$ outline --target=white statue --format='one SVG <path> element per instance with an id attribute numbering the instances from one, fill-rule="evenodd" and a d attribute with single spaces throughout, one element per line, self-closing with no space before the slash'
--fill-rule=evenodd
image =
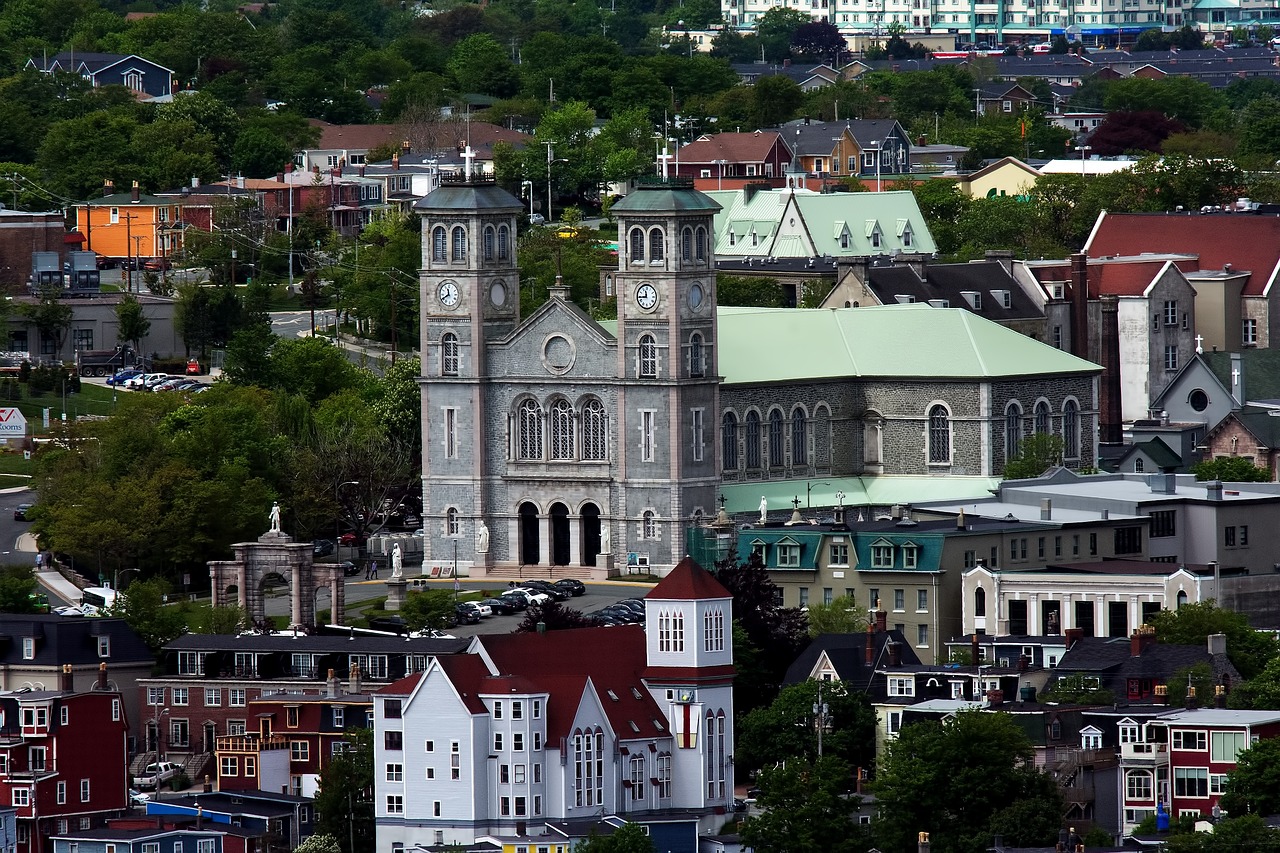
<path id="1" fill-rule="evenodd" d="M 475 551 L 482 554 L 487 553 L 489 549 L 489 539 L 490 535 L 489 530 L 482 519 L 477 522 L 477 527 L 475 535 Z"/>
<path id="2" fill-rule="evenodd" d="M 611 526 L 608 520 L 604 520 L 601 525 L 600 532 L 600 554 L 607 556 L 612 554 L 611 531 Z"/>
<path id="3" fill-rule="evenodd" d="M 762 524 L 766 523 L 768 506 L 766 496 L 762 496 L 759 506 L 760 517 L 759 521 Z"/>
<path id="4" fill-rule="evenodd" d="M 281 533 L 281 509 L 278 502 L 274 502 L 269 514 L 270 526 L 270 533 Z"/>
<path id="5" fill-rule="evenodd" d="M 403 577 L 403 555 L 398 542 L 393 545 L 391 555 L 392 570 L 391 579 L 398 579 Z"/>

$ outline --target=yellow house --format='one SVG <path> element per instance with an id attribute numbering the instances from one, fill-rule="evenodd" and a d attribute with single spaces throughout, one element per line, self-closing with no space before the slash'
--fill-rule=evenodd
<path id="1" fill-rule="evenodd" d="M 959 180 L 960 191 L 974 198 L 986 198 L 1000 196 L 1019 196 L 1028 194 L 1042 173 L 1014 157 L 1005 157 Z"/>
<path id="2" fill-rule="evenodd" d="M 179 207 L 175 200 L 141 194 L 136 180 L 130 193 L 112 193 L 113 186 L 108 182 L 104 197 L 80 203 L 76 208 L 77 230 L 85 236 L 85 250 L 114 259 L 137 258 L 167 258 L 182 247 L 182 230 L 179 223 Z"/>

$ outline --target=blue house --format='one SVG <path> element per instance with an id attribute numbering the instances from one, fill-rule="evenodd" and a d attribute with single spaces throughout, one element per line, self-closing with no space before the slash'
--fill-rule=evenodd
<path id="1" fill-rule="evenodd" d="M 291 850 L 314 832 L 315 811 L 312 799 L 287 794 L 262 791 L 219 792 L 190 793 L 147 801 L 147 816 L 201 818 L 208 823 L 242 828 L 252 834 L 261 836 L 269 834 L 276 836 Z M 149 850 L 145 853 L 164 853 L 164 851 Z M 65 853 L 87 853 L 84 851 L 65 851 Z M 174 853 L 192 853 L 187 850 Z"/>
<path id="2" fill-rule="evenodd" d="M 245 849 L 243 843 L 224 844 L 227 835 L 226 828 L 218 829 L 207 823 L 199 828 L 185 823 L 181 825 L 137 819 L 114 821 L 116 825 L 69 833 L 53 837 L 53 853 L 231 853 Z M 149 822 L 151 826 L 138 826 Z"/>
<path id="3" fill-rule="evenodd" d="M 51 57 L 29 58 L 25 66 L 47 73 L 53 73 L 58 71 L 75 73 L 90 81 L 95 88 L 111 85 L 121 85 L 138 94 L 153 97 L 170 96 L 174 92 L 173 71 L 139 56 L 98 53 L 61 52 Z"/>

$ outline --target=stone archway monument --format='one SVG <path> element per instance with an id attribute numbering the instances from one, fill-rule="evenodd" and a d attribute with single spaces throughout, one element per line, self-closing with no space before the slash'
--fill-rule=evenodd
<path id="1" fill-rule="evenodd" d="M 263 579 L 276 573 L 289 581 L 291 598 L 291 628 L 305 629 L 315 624 L 316 610 L 316 588 L 326 586 L 330 589 L 331 621 L 340 625 L 345 617 L 345 585 L 341 566 L 337 564 L 317 564 L 313 562 L 313 543 L 295 541 L 281 530 L 279 505 L 274 503 L 269 516 L 270 529 L 255 541 L 232 544 L 235 559 L 227 561 L 209 561 L 213 605 L 218 606 L 238 604 L 256 626 L 266 620 Z"/>

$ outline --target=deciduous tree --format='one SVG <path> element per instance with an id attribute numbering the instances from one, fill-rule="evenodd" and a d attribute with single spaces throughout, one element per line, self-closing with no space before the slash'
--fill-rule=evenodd
<path id="1" fill-rule="evenodd" d="M 745 769 L 754 770 L 796 760 L 814 762 L 819 758 L 818 735 L 819 714 L 815 712 L 820 697 L 825 710 L 822 743 L 823 754 L 840 758 L 853 767 L 871 768 L 875 757 L 875 714 L 863 694 L 851 694 L 842 682 L 823 682 L 808 680 L 784 688 L 769 705 L 753 709 L 742 717 L 738 725 L 736 762 Z"/>
<path id="2" fill-rule="evenodd" d="M 867 610 L 859 605 L 849 596 L 840 596 L 828 604 L 811 604 L 807 612 L 808 629 L 810 636 L 815 638 L 823 634 L 842 634 L 862 632 L 866 629 L 869 618 Z"/>
<path id="3" fill-rule="evenodd" d="M 1269 738 L 1252 745 L 1237 757 L 1237 764 L 1228 777 L 1226 794 L 1222 801 L 1222 807 L 1232 816 L 1242 816 L 1248 814 L 1267 816 L 1280 813 L 1280 738 Z"/>
<path id="4" fill-rule="evenodd" d="M 1198 481 L 1215 480 L 1225 482 L 1270 482 L 1272 473 L 1267 469 L 1256 465 L 1244 457 L 1218 457 L 1200 462 L 1192 466 L 1191 470 Z"/>
<path id="5" fill-rule="evenodd" d="M 373 728 L 351 728 L 346 733 L 347 748 L 333 756 L 321 772 L 315 802 L 319 832 L 338 840 L 342 853 L 354 853 L 365 850 L 374 833 Z"/>
<path id="6" fill-rule="evenodd" d="M 852 816 L 860 800 L 847 796 L 854 786 L 851 766 L 839 756 L 825 754 L 820 758 L 795 758 L 761 772 L 759 782 L 762 813 L 748 818 L 741 829 L 742 841 L 760 853 L 863 853 L 871 848 L 871 839 L 866 829 L 855 822 Z"/>
<path id="7" fill-rule="evenodd" d="M 1227 639 L 1227 653 L 1232 663 L 1246 680 L 1262 672 L 1268 663 L 1280 653 L 1280 644 L 1272 633 L 1253 630 L 1246 615 L 1219 607 L 1213 600 L 1181 605 L 1175 610 L 1164 610 L 1151 617 L 1150 622 L 1155 629 L 1160 642 L 1198 646 L 1204 648 L 1210 634 L 1225 634 Z"/>

